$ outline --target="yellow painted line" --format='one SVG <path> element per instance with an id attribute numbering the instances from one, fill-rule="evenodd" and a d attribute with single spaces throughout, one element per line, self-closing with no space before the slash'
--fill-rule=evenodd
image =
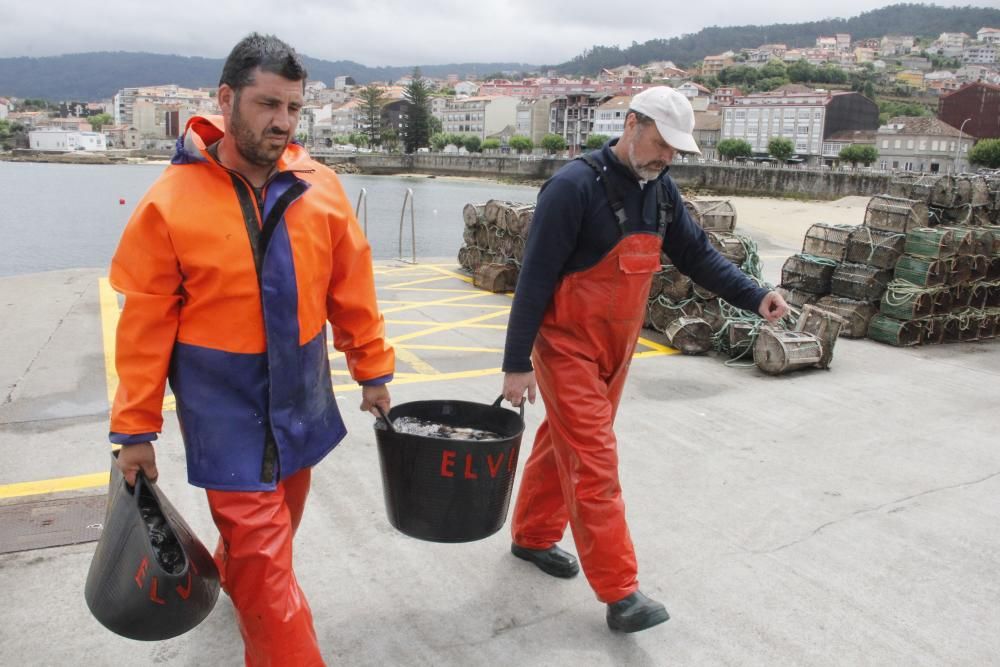
<path id="1" fill-rule="evenodd" d="M 501 374 L 501 368 L 472 370 L 449 373 L 441 373 L 432 376 L 414 377 L 395 379 L 389 385 L 390 389 L 395 386 L 399 385 L 464 379 L 481 377 Z M 343 392 L 360 389 L 357 384 L 346 384 L 344 385 L 334 385 L 334 391 L 339 392 Z"/>
<path id="2" fill-rule="evenodd" d="M 434 282 L 438 282 L 449 279 L 450 276 L 435 275 L 431 277 L 383 286 L 384 289 L 396 289 Z"/>
<path id="3" fill-rule="evenodd" d="M 385 319 L 386 324 L 402 325 L 409 326 L 434 326 L 444 324 L 452 324 L 449 322 L 444 322 L 425 320 L 403 320 Z M 463 328 L 495 329 L 500 330 L 504 330 L 508 327 L 503 324 L 462 324 Z"/>
<path id="4" fill-rule="evenodd" d="M 507 315 L 509 309 L 503 310 L 505 311 L 489 313 L 455 323 L 439 325 L 425 330 L 402 335 L 394 338 L 391 342 L 396 343 L 404 342 L 416 338 L 443 332 L 462 327 L 466 324 L 471 323 L 476 323 L 484 320 Z"/>
<path id="5" fill-rule="evenodd" d="M 397 344 L 394 348 L 398 351 L 402 349 L 423 350 L 445 351 L 464 352 L 499 353 L 505 351 L 501 348 L 477 347 L 464 347 L 456 346 L 434 345 L 404 344 Z"/>
<path id="6" fill-rule="evenodd" d="M 447 276 L 464 281 L 465 282 L 471 284 L 473 283 L 473 279 L 470 277 L 459 273 L 453 270 L 448 270 L 435 266 L 433 269 Z"/>
<path id="7" fill-rule="evenodd" d="M 403 292 L 421 292 L 442 293 L 473 294 L 476 296 L 490 296 L 494 293 L 486 292 L 481 294 L 475 293 L 468 289 L 454 288 L 432 288 L 410 287 L 403 287 L 396 290 Z"/>
<path id="8" fill-rule="evenodd" d="M 440 372 L 415 354 L 411 352 L 405 347 L 401 347 L 394 344 L 390 337 L 389 342 L 394 348 L 395 354 L 397 359 L 409 365 L 411 368 L 419 373 L 427 375 L 436 375 Z"/>
<path id="9" fill-rule="evenodd" d="M 409 305 L 386 309 L 382 310 L 383 315 L 412 309 L 420 307 L 441 306 L 458 307 L 463 305 L 467 306 L 471 305 L 459 303 L 468 300 L 481 298 L 488 295 L 484 293 L 469 293 L 466 289 L 462 296 L 453 297 L 444 299 L 432 300 L 420 302 L 404 302 L 412 305 Z M 475 304 L 474 307 L 492 307 L 496 308 L 498 306 L 483 305 Z"/>
<path id="10" fill-rule="evenodd" d="M 117 296 L 107 278 L 99 278 L 99 296 L 105 367 L 105 373 L 109 404 L 113 403 L 118 384 L 118 378 L 115 367 L 116 331 L 120 315 Z"/>
<path id="11" fill-rule="evenodd" d="M 428 306 L 432 307 L 443 306 L 450 308 L 484 309 L 488 308 L 509 310 L 511 305 L 483 304 L 447 303 L 440 301 L 404 301 L 380 300 L 380 304 L 394 304 L 405 305 L 405 307 L 385 309 L 380 312 L 384 313 L 396 312 Z"/>
<path id="12" fill-rule="evenodd" d="M 403 372 L 398 371 L 394 373 L 394 379 L 399 378 L 407 378 L 414 377 L 419 378 L 425 376 L 419 373 Z M 352 374 L 347 370 L 331 370 L 331 376 L 335 378 L 340 377 L 346 377 L 350 378 Z"/>
<path id="13" fill-rule="evenodd" d="M 14 483 L 0 486 L 0 498 L 10 498 L 58 492 L 69 491 L 107 486 L 109 482 L 110 472 L 97 473 L 29 482 Z"/>
<path id="14" fill-rule="evenodd" d="M 676 349 L 666 346 L 660 344 L 645 338 L 639 337 L 638 339 L 638 343 L 657 351 L 668 354 L 675 354 L 679 352 Z"/>

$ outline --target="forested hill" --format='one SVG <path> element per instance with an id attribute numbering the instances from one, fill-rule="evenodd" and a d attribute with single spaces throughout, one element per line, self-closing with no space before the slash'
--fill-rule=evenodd
<path id="1" fill-rule="evenodd" d="M 81 101 L 111 98 L 120 88 L 171 83 L 190 88 L 217 86 L 224 59 L 128 52 L 96 52 L 37 58 L 0 58 L 0 96 L 46 99 L 52 101 L 70 100 Z M 336 76 L 350 76 L 362 84 L 375 80 L 392 81 L 412 72 L 412 66 L 390 67 L 368 67 L 352 61 L 329 61 L 303 57 L 311 79 L 322 81 L 332 86 Z M 420 66 L 424 76 L 443 77 L 451 74 L 480 76 L 499 71 L 525 71 L 538 67 L 519 63 L 458 63 L 445 65 Z"/>
<path id="2" fill-rule="evenodd" d="M 981 27 L 1000 27 L 1000 9 L 976 7 L 944 7 L 920 4 L 897 4 L 866 12 L 848 19 L 835 19 L 793 24 L 777 24 L 764 26 L 708 27 L 696 33 L 669 39 L 657 39 L 625 48 L 596 46 L 557 68 L 563 74 L 597 74 L 601 69 L 630 64 L 636 65 L 659 60 L 670 60 L 681 66 L 690 66 L 707 56 L 772 43 L 782 43 L 791 48 L 813 46 L 817 36 L 831 36 L 837 33 L 850 33 L 852 40 L 880 37 L 887 34 L 911 35 L 936 38 L 941 32 L 964 32 L 973 37 Z"/>

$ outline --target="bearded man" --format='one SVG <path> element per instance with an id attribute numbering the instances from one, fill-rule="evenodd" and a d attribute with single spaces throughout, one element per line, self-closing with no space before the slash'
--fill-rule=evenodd
<path id="1" fill-rule="evenodd" d="M 152 443 L 162 426 L 162 402 L 168 378 L 173 392 L 186 453 L 188 482 L 206 489 L 209 507 L 220 534 L 216 557 L 224 587 L 236 607 L 248 665 L 323 665 L 309 607 L 292 569 L 292 539 L 302 517 L 312 470 L 347 434 L 332 391 L 325 325 L 332 324 L 334 346 L 345 353 L 351 376 L 362 385 L 361 410 L 389 409 L 394 358 L 376 302 L 370 249 L 336 175 L 294 142 L 307 74 L 295 50 L 277 38 L 254 33 L 236 44 L 224 65 L 217 97 L 223 116 L 192 116 L 177 144 L 176 156 L 138 205 L 124 231 L 111 265 L 110 282 L 126 298 L 117 331 L 116 364 L 119 383 L 111 414 L 110 440 L 122 446 L 117 463 L 131 485 L 140 469 L 152 481 L 158 476 Z"/>

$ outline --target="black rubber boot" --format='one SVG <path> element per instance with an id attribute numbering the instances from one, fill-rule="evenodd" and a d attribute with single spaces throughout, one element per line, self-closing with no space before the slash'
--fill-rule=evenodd
<path id="1" fill-rule="evenodd" d="M 579 573 L 579 565 L 576 557 L 554 545 L 548 549 L 542 550 L 528 549 L 512 543 L 510 552 L 517 557 L 532 563 L 544 572 L 552 576 L 562 578 L 572 578 Z"/>
<path id="2" fill-rule="evenodd" d="M 638 590 L 627 597 L 617 602 L 608 604 L 606 618 L 609 628 L 616 631 L 627 633 L 637 632 L 665 622 L 670 618 L 663 604 L 649 598 Z"/>

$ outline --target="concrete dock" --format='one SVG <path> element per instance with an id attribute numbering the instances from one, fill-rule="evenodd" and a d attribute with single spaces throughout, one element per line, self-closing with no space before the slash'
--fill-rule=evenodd
<path id="1" fill-rule="evenodd" d="M 645 331 L 617 420 L 622 479 L 643 591 L 667 604 L 671 621 L 637 635 L 614 635 L 584 578 L 555 580 L 510 555 L 507 527 L 486 540 L 458 545 L 426 543 L 399 534 L 387 523 L 371 416 L 358 410 L 360 395 L 334 354 L 334 384 L 350 435 L 314 472 L 312 493 L 296 543 L 296 565 L 327 663 L 352 666 L 891 665 L 1000 665 L 1000 412 L 1000 341 L 898 349 L 865 340 L 839 340 L 831 368 L 772 378 L 756 370 L 727 367 L 719 356 L 681 357 Z M 118 304 L 97 268 L 0 278 L 0 514 L 50 501 L 83 502 L 106 493 L 108 394 L 116 379 L 107 358 Z M 7 665 L 241 665 L 242 647 L 231 604 L 224 594 L 206 622 L 184 636 L 157 644 L 117 638 L 93 620 L 83 600 L 83 585 L 95 543 L 0 554 L 0 663 Z M 400 352 L 397 381 L 390 386 L 395 403 L 436 397 L 492 402 L 500 392 L 500 359 L 510 297 L 479 292 L 445 258 L 412 265 L 390 261 L 377 266 L 378 289 L 390 336 Z M 860 222 L 864 199 L 812 207 L 809 203 L 762 200 L 742 208 L 739 227 L 759 241 L 766 276 L 774 281 L 783 259 L 799 249 L 805 228 L 814 222 Z M 217 539 L 202 491 L 186 484 L 182 443 L 169 401 L 157 450 L 161 487 L 207 545 Z M 544 411 L 540 401 L 527 409 L 522 463 Z M 575 552 L 569 533 L 562 546 Z"/>

